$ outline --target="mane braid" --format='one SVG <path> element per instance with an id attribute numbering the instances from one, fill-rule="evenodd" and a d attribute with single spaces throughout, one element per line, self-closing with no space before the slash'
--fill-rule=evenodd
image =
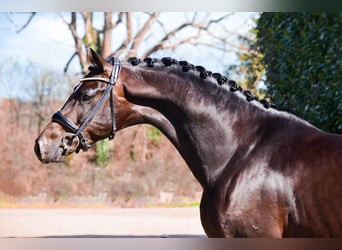
<path id="1" fill-rule="evenodd" d="M 196 66 L 186 61 L 178 61 L 170 57 L 164 57 L 160 60 L 153 58 L 148 57 L 143 60 L 135 57 L 131 57 L 126 60 L 133 66 L 136 66 L 144 63 L 147 68 L 153 68 L 155 64 L 161 62 L 165 67 L 169 67 L 173 65 L 179 66 L 183 72 L 187 72 L 191 71 L 199 72 L 199 77 L 202 79 L 207 79 L 209 76 L 215 79 L 218 85 L 228 84 L 230 92 L 235 92 L 237 91 L 242 92 L 248 102 L 257 101 L 262 104 L 264 108 L 268 109 L 269 108 L 275 108 L 275 104 L 271 103 L 264 99 L 258 100 L 260 99 L 248 90 L 243 90 L 236 82 L 232 80 L 227 80 L 229 79 L 225 76 L 218 73 L 213 73 L 205 69 L 206 68 L 200 65 Z M 93 71 L 90 68 L 93 66 L 90 66 L 88 70 Z"/>

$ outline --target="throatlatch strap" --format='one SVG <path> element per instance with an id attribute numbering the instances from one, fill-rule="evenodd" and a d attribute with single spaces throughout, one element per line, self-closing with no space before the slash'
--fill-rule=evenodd
<path id="1" fill-rule="evenodd" d="M 110 140 L 114 139 L 116 131 L 116 123 L 115 116 L 114 101 L 113 94 L 111 91 L 110 96 L 110 103 L 111 111 L 112 123 L 112 127 L 111 132 L 108 138 Z"/>

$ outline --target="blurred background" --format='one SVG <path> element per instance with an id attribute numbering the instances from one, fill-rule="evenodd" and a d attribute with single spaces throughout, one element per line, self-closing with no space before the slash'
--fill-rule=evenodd
<path id="1" fill-rule="evenodd" d="M 178 12 L 146 13 L 139 12 L 119 13 L 87 12 L 35 13 L 0 13 L 0 139 L 0 207 L 51 206 L 111 206 L 126 207 L 167 206 L 198 206 L 202 189 L 176 150 L 156 128 L 146 125 L 139 125 L 119 132 L 113 141 L 106 140 L 99 142 L 88 152 L 69 156 L 64 163 L 44 165 L 37 160 L 33 151 L 34 140 L 47 123 L 54 112 L 59 109 L 78 81 L 87 72 L 88 64 L 85 47 L 91 47 L 105 57 L 114 55 L 124 60 L 133 55 L 140 58 L 169 56 L 181 60 L 186 60 L 196 65 L 201 65 L 214 72 L 222 73 L 235 80 L 245 89 L 249 89 L 255 94 L 276 104 L 278 109 L 292 112 L 327 132 L 342 133 L 342 13 L 246 13 L 216 13 Z"/>

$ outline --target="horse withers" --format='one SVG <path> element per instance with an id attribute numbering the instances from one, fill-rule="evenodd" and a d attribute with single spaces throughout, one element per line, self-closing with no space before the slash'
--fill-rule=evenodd
<path id="1" fill-rule="evenodd" d="M 324 132 L 293 115 L 275 110 L 266 100 L 260 100 L 248 91 L 244 91 L 234 82 L 219 74 L 208 71 L 203 67 L 166 57 L 160 60 L 148 58 L 143 61 L 136 58 L 131 58 L 125 62 L 120 62 L 117 58 L 103 59 L 90 49 L 88 54 L 92 65 L 89 72 L 76 87 L 61 109 L 54 114 L 51 120 L 36 140 L 34 149 L 38 158 L 45 163 L 63 161 L 66 155 L 87 149 L 97 141 L 108 137 L 113 138 L 116 131 L 133 125 L 145 123 L 153 125 L 163 132 L 179 151 L 203 189 L 203 194 L 200 206 L 202 224 L 208 237 L 342 237 L 342 136 Z"/>

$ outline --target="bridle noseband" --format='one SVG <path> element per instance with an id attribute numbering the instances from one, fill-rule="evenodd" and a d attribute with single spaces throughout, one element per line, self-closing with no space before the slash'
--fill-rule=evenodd
<path id="1" fill-rule="evenodd" d="M 57 123 L 63 127 L 67 131 L 73 133 L 73 137 L 67 136 L 62 139 L 62 143 L 60 147 L 64 148 L 68 145 L 71 145 L 75 138 L 78 140 L 76 148 L 76 152 L 80 151 L 79 150 L 78 145 L 80 145 L 83 150 L 86 151 L 91 147 L 84 133 L 85 129 L 93 119 L 103 104 L 108 95 L 110 96 L 110 103 L 112 122 L 112 128 L 109 137 L 110 140 L 114 138 L 116 131 L 115 113 L 114 106 L 114 102 L 112 90 L 114 85 L 115 85 L 119 75 L 121 67 L 121 64 L 119 59 L 115 57 L 108 58 L 113 66 L 111 74 L 109 78 L 95 77 L 89 77 L 81 79 L 80 82 L 81 83 L 88 81 L 101 81 L 107 83 L 106 89 L 98 101 L 93 109 L 86 115 L 85 119 L 81 123 L 79 127 L 69 119 L 62 114 L 62 112 L 58 111 L 54 113 L 51 120 Z M 80 84 L 74 92 L 82 85 Z"/>

